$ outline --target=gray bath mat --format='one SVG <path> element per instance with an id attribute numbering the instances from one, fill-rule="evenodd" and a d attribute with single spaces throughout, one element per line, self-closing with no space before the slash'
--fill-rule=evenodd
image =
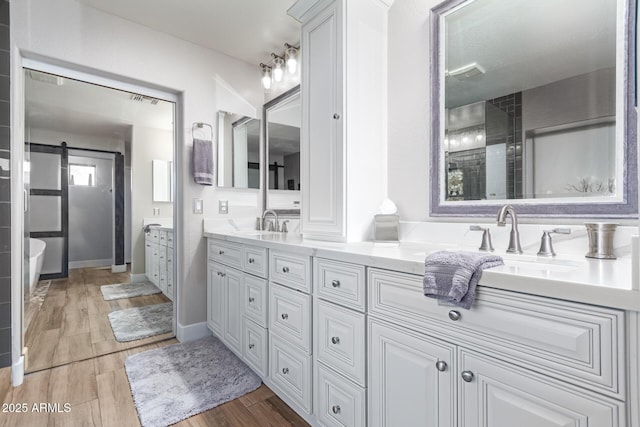
<path id="1" fill-rule="evenodd" d="M 242 396 L 258 388 L 262 380 L 214 336 L 195 341 L 171 345 L 130 356 L 125 360 L 125 367 L 136 407 L 142 426 L 167 426 Z"/>
<path id="2" fill-rule="evenodd" d="M 100 287 L 104 300 L 112 300 L 156 294 L 162 291 L 151 282 L 143 281 L 145 282 L 128 283 L 105 285 Z"/>
<path id="3" fill-rule="evenodd" d="M 149 305 L 141 307 L 137 307 L 114 311 L 108 314 L 109 320 L 117 342 L 126 342 L 144 338 L 172 331 L 173 307 L 173 303 L 169 302 L 168 303 Z"/>

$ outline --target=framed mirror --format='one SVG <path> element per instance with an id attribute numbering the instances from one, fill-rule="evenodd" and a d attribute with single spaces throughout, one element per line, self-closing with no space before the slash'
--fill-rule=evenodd
<path id="1" fill-rule="evenodd" d="M 302 118 L 300 100 L 300 87 L 297 86 L 264 105 L 263 112 L 265 154 L 264 191 L 265 209 L 272 209 L 281 214 L 299 215 L 300 203 L 300 130 Z"/>
<path id="2" fill-rule="evenodd" d="M 513 204 L 519 213 L 530 216 L 596 217 L 636 217 L 638 213 L 635 92 L 635 0 L 448 0 L 431 10 L 431 193 L 430 208 L 432 216 L 491 216 L 505 203 Z"/>
<path id="3" fill-rule="evenodd" d="M 217 123 L 218 127 L 217 165 L 217 187 L 260 189 L 260 120 L 253 118 L 223 111 L 218 111 Z"/>
<path id="4" fill-rule="evenodd" d="M 152 202 L 172 202 L 173 200 L 172 190 L 173 184 L 173 170 L 172 161 L 153 159 L 152 162 Z"/>

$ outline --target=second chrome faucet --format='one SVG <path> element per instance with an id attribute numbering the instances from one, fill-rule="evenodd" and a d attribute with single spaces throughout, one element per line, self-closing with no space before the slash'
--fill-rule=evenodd
<path id="1" fill-rule="evenodd" d="M 511 217 L 511 229 L 509 243 L 506 253 L 511 253 L 522 254 L 523 252 L 520 242 L 520 238 L 518 229 L 518 225 L 517 216 L 513 206 L 507 204 L 500 208 L 497 215 L 496 221 L 498 226 L 503 227 L 506 225 L 506 217 L 509 216 Z"/>

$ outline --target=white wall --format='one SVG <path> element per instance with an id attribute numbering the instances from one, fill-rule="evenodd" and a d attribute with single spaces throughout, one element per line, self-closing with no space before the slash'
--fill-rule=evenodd
<path id="1" fill-rule="evenodd" d="M 145 247 L 143 227 L 143 218 L 154 216 L 154 208 L 160 210 L 155 216 L 166 218 L 173 216 L 173 203 L 163 202 L 153 202 L 152 159 L 173 161 L 173 135 L 172 131 L 156 129 L 139 126 L 134 126 L 132 131 L 131 152 L 131 180 L 132 196 L 131 213 L 132 217 L 131 224 L 131 274 L 145 274 Z"/>
<path id="2" fill-rule="evenodd" d="M 191 199 L 203 198 L 205 214 L 218 210 L 216 189 L 195 184 L 191 178 L 191 123 L 196 122 L 215 123 L 215 114 L 217 110 L 215 77 L 219 76 L 258 109 L 263 104 L 264 96 L 254 64 L 247 64 L 229 57 L 85 6 L 73 0 L 23 0 L 12 2 L 11 15 L 12 22 L 11 29 L 14 46 L 27 56 L 38 59 L 51 59 L 76 66 L 83 71 L 99 70 L 95 72 L 130 82 L 143 82 L 153 87 L 163 88 L 181 95 L 183 108 L 178 115 L 183 119 L 179 130 L 181 163 L 186 175 L 179 191 L 185 202 L 182 207 L 182 235 L 178 236 L 181 277 L 178 277 L 181 306 L 179 310 L 179 324 L 186 325 L 206 321 L 206 245 L 202 235 L 202 216 L 191 213 Z M 224 192 L 233 211 L 236 195 L 240 194 L 240 203 L 246 204 L 247 200 L 242 193 Z"/>

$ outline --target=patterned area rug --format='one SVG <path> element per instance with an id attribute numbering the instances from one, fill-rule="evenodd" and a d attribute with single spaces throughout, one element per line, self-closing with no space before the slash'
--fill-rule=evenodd
<path id="1" fill-rule="evenodd" d="M 156 294 L 162 291 L 152 283 L 144 281 L 146 282 L 127 283 L 107 285 L 101 286 L 100 289 L 104 299 L 108 301 L 112 300 Z"/>
<path id="2" fill-rule="evenodd" d="M 149 305 L 141 307 L 137 307 L 114 311 L 108 314 L 108 317 L 117 342 L 126 342 L 161 334 L 172 331 L 173 309 L 173 304 L 169 301 L 168 303 Z"/>
<path id="3" fill-rule="evenodd" d="M 129 356 L 124 363 L 136 407 L 142 426 L 167 426 L 242 396 L 258 388 L 262 380 L 214 336 L 190 342 L 177 344 Z"/>

